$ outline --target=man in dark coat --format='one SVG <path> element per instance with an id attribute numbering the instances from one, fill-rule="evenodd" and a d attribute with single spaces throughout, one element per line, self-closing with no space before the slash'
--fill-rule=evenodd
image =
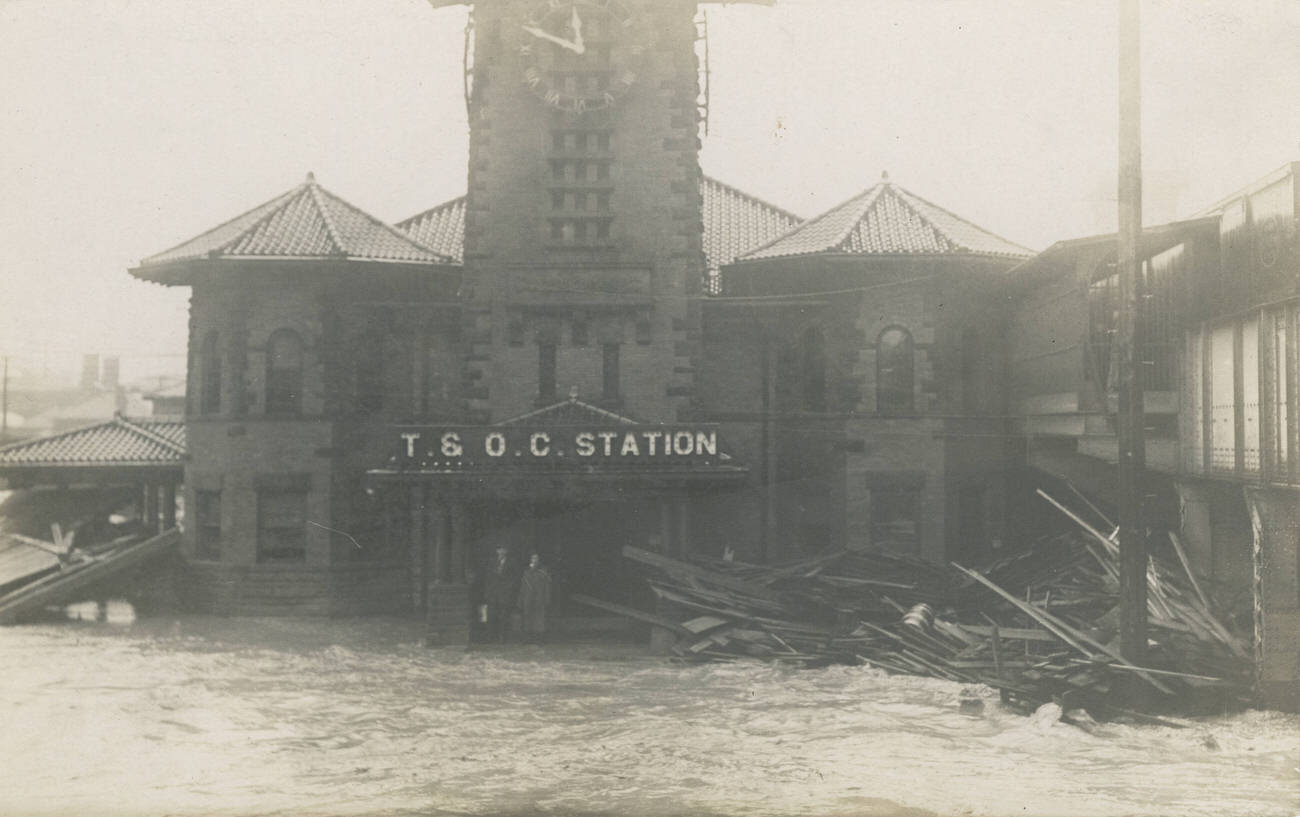
<path id="1" fill-rule="evenodd" d="M 518 608 L 521 614 L 522 633 L 525 640 L 539 642 L 544 638 L 546 624 L 546 612 L 551 596 L 551 578 L 541 563 L 539 555 L 535 553 L 531 556 L 529 567 L 525 571 L 521 578 Z"/>
<path id="2" fill-rule="evenodd" d="M 517 587 L 513 565 L 509 558 L 509 549 L 503 545 L 496 548 L 496 560 L 489 566 L 484 578 L 484 600 L 487 606 L 489 639 L 504 644 L 509 630 L 509 618 L 515 606 Z"/>

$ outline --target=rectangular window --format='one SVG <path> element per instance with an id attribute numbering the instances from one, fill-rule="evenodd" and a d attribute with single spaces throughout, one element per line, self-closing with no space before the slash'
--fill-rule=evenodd
<path id="1" fill-rule="evenodd" d="M 1204 374 L 1203 331 L 1190 331 L 1187 336 L 1184 397 L 1188 410 L 1180 416 L 1180 421 L 1185 419 L 1186 423 L 1181 435 L 1184 443 L 1184 461 L 1193 473 L 1205 473 L 1204 452 Z"/>
<path id="2" fill-rule="evenodd" d="M 376 338 L 365 339 L 356 361 L 355 382 L 355 398 L 357 411 L 368 414 L 383 410 L 385 399 L 385 371 L 382 339 Z"/>
<path id="3" fill-rule="evenodd" d="M 557 351 L 555 343 L 539 343 L 538 348 L 538 397 L 542 400 L 555 400 L 557 388 Z"/>
<path id="4" fill-rule="evenodd" d="M 603 355 L 602 376 L 602 397 L 606 400 L 617 400 L 620 396 L 620 345 L 616 343 L 607 343 L 602 346 Z"/>
<path id="5" fill-rule="evenodd" d="M 1281 481 L 1286 481 L 1289 476 L 1289 467 L 1290 429 L 1288 403 L 1288 394 L 1290 379 L 1288 370 L 1292 362 L 1288 351 L 1287 313 L 1284 309 L 1275 314 L 1275 332 L 1273 368 L 1274 376 L 1274 402 L 1275 406 L 1273 435 L 1274 445 L 1274 457 L 1278 476 Z"/>
<path id="6" fill-rule="evenodd" d="M 1295 463 L 1293 452 L 1296 446 L 1294 396 L 1297 373 L 1295 354 L 1295 313 L 1286 308 L 1261 311 L 1207 329 L 1188 346 L 1192 387 L 1199 387 L 1205 396 L 1204 405 L 1190 404 L 1188 413 L 1203 420 L 1203 440 L 1210 461 L 1200 469 L 1204 472 L 1245 476 L 1263 475 L 1271 481 L 1292 482 Z M 1207 383 L 1195 383 L 1195 358 L 1200 356 Z M 1199 465 L 1194 455 L 1190 460 L 1194 467 Z"/>
<path id="7" fill-rule="evenodd" d="M 871 515 L 871 541 L 873 547 L 903 553 L 918 553 L 920 544 L 920 489 L 906 487 L 872 487 L 870 491 Z"/>
<path id="8" fill-rule="evenodd" d="M 291 330 L 276 330 L 268 341 L 267 352 L 265 410 L 269 416 L 291 416 L 301 413 L 302 390 L 303 348 L 301 339 L 297 333 Z"/>
<path id="9" fill-rule="evenodd" d="M 1243 470 L 1249 473 L 1258 473 L 1260 469 L 1260 446 L 1259 321 L 1257 316 L 1243 322 L 1241 332 L 1241 363 L 1240 376 L 1242 392 Z"/>
<path id="10" fill-rule="evenodd" d="M 195 492 L 195 514 L 196 552 L 198 559 L 216 561 L 221 560 L 221 491 L 200 490 Z"/>
<path id="11" fill-rule="evenodd" d="M 220 413 L 222 380 L 222 360 L 218 332 L 212 331 L 205 336 L 201 354 L 201 362 L 202 376 L 200 390 L 200 414 L 215 414 Z"/>
<path id="12" fill-rule="evenodd" d="M 1235 348 L 1236 330 L 1235 325 L 1230 324 L 1214 328 L 1210 334 L 1209 353 L 1210 401 L 1210 468 L 1215 471 L 1234 471 L 1236 460 Z"/>
<path id="13" fill-rule="evenodd" d="M 1102 390 L 1111 390 L 1118 385 L 1111 381 L 1113 344 L 1118 318 L 1119 296 L 1118 274 L 1102 274 L 1114 268 L 1114 263 L 1109 263 L 1100 269 L 1099 277 L 1089 285 L 1088 294 L 1089 321 L 1088 346 L 1089 365 L 1087 371 L 1088 378 L 1094 380 Z"/>
<path id="14" fill-rule="evenodd" d="M 305 562 L 306 549 L 305 534 L 307 492 L 291 490 L 263 490 L 258 492 L 258 525 L 257 562 Z"/>

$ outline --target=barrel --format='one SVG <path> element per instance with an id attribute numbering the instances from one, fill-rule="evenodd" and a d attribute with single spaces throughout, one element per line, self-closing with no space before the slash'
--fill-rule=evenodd
<path id="1" fill-rule="evenodd" d="M 933 626 L 935 617 L 933 609 L 926 603 L 915 604 L 903 617 L 902 623 L 923 631 L 929 631 Z"/>

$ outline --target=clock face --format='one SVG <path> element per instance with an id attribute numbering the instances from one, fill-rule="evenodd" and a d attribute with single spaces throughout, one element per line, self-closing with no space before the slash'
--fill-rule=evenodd
<path id="1" fill-rule="evenodd" d="M 576 0 L 572 2 L 550 0 L 535 9 L 533 13 L 520 27 L 520 52 L 525 61 L 524 82 L 540 99 L 553 108 L 577 113 L 610 108 L 635 84 L 645 48 L 636 19 L 620 0 Z"/>

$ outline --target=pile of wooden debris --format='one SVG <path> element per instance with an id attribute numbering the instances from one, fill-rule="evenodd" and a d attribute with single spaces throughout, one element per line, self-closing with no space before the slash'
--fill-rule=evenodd
<path id="1" fill-rule="evenodd" d="M 1170 536 L 1170 550 L 1178 559 L 1154 555 L 1147 570 L 1150 652 L 1144 667 L 1128 663 L 1114 645 L 1118 623 L 1118 548 L 1113 526 L 1109 535 L 1043 493 L 1079 525 L 1075 531 L 1041 541 L 1023 553 L 976 571 L 956 564 L 944 567 L 885 552 L 840 552 L 774 567 L 716 560 L 681 561 L 629 547 L 623 555 L 647 567 L 647 578 L 660 603 L 655 614 L 592 600 L 585 601 L 659 626 L 678 635 L 674 651 L 695 660 L 739 660 L 752 657 L 803 664 L 864 663 L 893 672 L 985 684 L 1001 690 L 1005 701 L 1031 708 L 1052 700 L 1106 715 L 1116 715 L 1117 688 L 1145 687 L 1143 708 L 1149 712 L 1241 704 L 1249 697 L 1250 665 L 1246 639 L 1229 629 L 1197 581 L 1176 538 Z M 1094 507 L 1089 514 L 1107 524 Z"/>

